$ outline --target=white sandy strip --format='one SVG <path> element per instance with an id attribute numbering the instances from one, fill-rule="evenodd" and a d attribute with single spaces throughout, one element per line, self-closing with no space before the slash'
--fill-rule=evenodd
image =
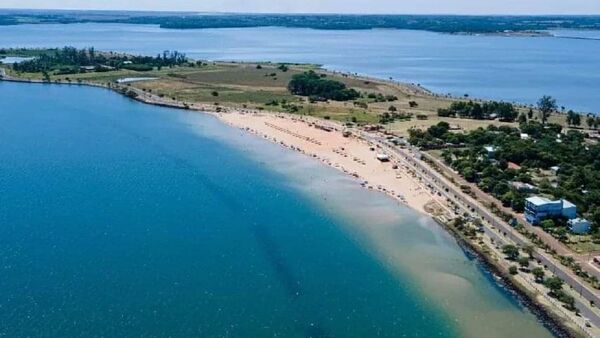
<path id="1" fill-rule="evenodd" d="M 229 112 L 215 114 L 222 120 L 230 125 L 246 130 L 289 148 L 313 157 L 346 173 L 366 181 L 364 187 L 382 191 L 400 200 L 410 207 L 421 212 L 425 212 L 425 206 L 433 201 L 443 202 L 441 198 L 434 195 L 415 178 L 408 169 L 395 161 L 383 163 L 376 159 L 377 149 L 371 151 L 371 146 L 361 139 L 354 137 L 343 137 L 341 130 L 328 132 L 314 127 L 313 119 L 282 114 Z M 397 170 L 392 167 L 398 165 Z"/>

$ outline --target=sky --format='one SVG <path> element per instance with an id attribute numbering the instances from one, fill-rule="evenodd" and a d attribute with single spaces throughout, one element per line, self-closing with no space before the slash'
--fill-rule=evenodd
<path id="1" fill-rule="evenodd" d="M 423 14 L 600 14 L 600 0 L 0 0 L 0 8 L 78 9 L 127 10 L 135 10 L 221 12 L 294 13 L 340 13 Z"/>

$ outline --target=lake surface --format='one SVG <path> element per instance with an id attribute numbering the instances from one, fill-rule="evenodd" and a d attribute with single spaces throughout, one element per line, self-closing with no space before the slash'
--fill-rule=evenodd
<path id="1" fill-rule="evenodd" d="M 6 57 L 4 58 L 0 58 L 0 63 L 7 64 L 11 64 L 23 62 L 23 61 L 27 61 L 32 59 L 34 58 L 28 57 Z"/>
<path id="2" fill-rule="evenodd" d="M 104 89 L 74 86 L 0 83 L 0 212 L 0 337 L 247 337 L 270 336 L 301 337 L 552 337 L 549 331 L 446 233 L 429 218 L 408 209 L 381 194 L 359 188 L 359 182 L 313 160 L 227 126 L 208 115 L 141 104 Z"/>
<path id="3" fill-rule="evenodd" d="M 600 113 L 600 71 L 600 40 L 593 38 L 600 36 L 599 31 L 553 31 L 556 35 L 579 38 L 478 36 L 441 34 L 422 31 L 389 30 L 333 31 L 285 28 L 263 28 L 171 30 L 148 25 L 92 24 L 74 24 L 70 25 L 25 25 L 0 27 L 0 47 L 60 47 L 67 45 L 82 47 L 94 46 L 98 49 L 154 55 L 166 49 L 175 49 L 195 58 L 215 60 L 231 60 L 317 63 L 334 70 L 353 72 L 412 83 L 418 83 L 436 92 L 528 103 L 535 103 L 543 94 L 557 97 L 559 105 L 585 112 Z"/>

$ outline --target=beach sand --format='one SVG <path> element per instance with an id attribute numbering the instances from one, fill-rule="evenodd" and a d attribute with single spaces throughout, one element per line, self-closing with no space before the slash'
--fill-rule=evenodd
<path id="1" fill-rule="evenodd" d="M 377 159 L 376 155 L 384 152 L 355 136 L 345 137 L 342 134 L 343 127 L 333 122 L 325 122 L 307 117 L 294 116 L 286 114 L 228 112 L 215 114 L 218 118 L 230 125 L 255 134 L 286 147 L 317 159 L 327 164 L 361 180 L 364 187 L 368 189 L 378 190 L 395 198 L 410 207 L 422 213 L 429 213 L 433 210 L 444 210 L 445 200 L 420 182 L 408 167 L 404 166 L 399 160 L 390 156 L 390 162 L 382 162 Z M 314 126 L 325 126 L 336 130 L 327 131 Z"/>

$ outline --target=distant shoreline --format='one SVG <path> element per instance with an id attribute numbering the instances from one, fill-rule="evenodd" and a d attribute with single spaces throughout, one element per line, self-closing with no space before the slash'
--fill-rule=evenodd
<path id="1" fill-rule="evenodd" d="M 310 28 L 320 30 L 404 29 L 454 34 L 487 34 L 505 36 L 548 36 L 545 31 L 556 29 L 600 30 L 600 16 L 570 15 L 457 15 L 363 14 L 315 14 L 239 13 L 158 12 L 130 11 L 84 10 L 52 10 L 0 9 L 0 25 L 98 23 L 145 24 L 158 25 L 162 28 L 177 29 L 257 28 L 262 27 Z"/>

